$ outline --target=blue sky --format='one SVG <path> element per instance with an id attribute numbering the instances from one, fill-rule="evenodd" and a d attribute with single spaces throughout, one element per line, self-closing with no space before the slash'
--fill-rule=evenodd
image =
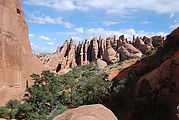
<path id="1" fill-rule="evenodd" d="M 132 35 L 145 36 L 162 35 L 166 35 L 172 31 L 175 28 L 179 26 L 179 0 L 116 0 L 21 0 L 25 14 L 25 17 L 28 23 L 29 29 L 29 37 L 34 54 L 35 53 L 53 53 L 57 47 L 63 45 L 64 41 L 73 38 L 76 43 L 83 40 L 101 36 L 106 37 L 115 35 L 119 36 L 123 34 L 130 40 L 132 37 Z"/>

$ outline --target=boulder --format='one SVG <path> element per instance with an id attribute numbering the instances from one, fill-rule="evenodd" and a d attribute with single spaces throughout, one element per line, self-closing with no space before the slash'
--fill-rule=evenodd
<path id="1" fill-rule="evenodd" d="M 125 43 L 120 47 L 118 48 L 117 52 L 118 52 L 120 56 L 120 60 L 127 60 L 135 58 L 138 58 L 142 57 L 142 53 L 132 45 L 127 43 Z"/>
<path id="2" fill-rule="evenodd" d="M 77 108 L 66 111 L 55 118 L 52 120 L 117 120 L 117 119 L 114 114 L 113 114 L 111 110 L 108 109 L 102 105 L 98 104 L 93 104 L 95 105 L 87 105 L 81 106 Z"/>
<path id="3" fill-rule="evenodd" d="M 98 66 L 98 67 L 102 69 L 106 67 L 107 65 L 107 64 L 104 60 L 98 59 L 96 63 Z"/>
<path id="4" fill-rule="evenodd" d="M 104 52 L 104 57 L 103 58 L 107 63 L 112 64 L 116 63 L 118 61 L 116 51 L 111 47 L 109 48 L 107 48 Z"/>

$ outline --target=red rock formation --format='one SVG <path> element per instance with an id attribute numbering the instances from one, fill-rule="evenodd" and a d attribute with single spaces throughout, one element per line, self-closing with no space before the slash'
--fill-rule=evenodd
<path id="1" fill-rule="evenodd" d="M 57 50 L 58 51 L 54 54 L 50 54 L 45 56 L 46 57 L 41 57 L 40 59 L 47 69 L 60 74 L 68 72 L 70 69 L 71 68 L 77 66 L 76 61 L 75 54 L 76 56 L 76 46 L 73 40 L 71 38 L 70 43 L 67 41 L 65 41 L 64 45 L 62 47 L 58 47 Z M 65 71 L 67 72 L 64 72 Z"/>
<path id="2" fill-rule="evenodd" d="M 90 50 L 92 50 L 91 53 L 92 51 L 91 56 L 91 61 L 96 61 L 98 58 L 98 37 L 97 39 L 96 37 L 92 39 L 91 42 L 92 49 Z"/>
<path id="3" fill-rule="evenodd" d="M 102 105 L 98 104 L 94 104 L 96 105 L 87 105 L 81 106 L 77 108 L 66 111 L 55 118 L 52 120 L 117 120 L 117 119 L 113 113 L 108 109 Z"/>
<path id="4" fill-rule="evenodd" d="M 134 58 L 138 58 L 142 57 L 142 53 L 132 45 L 128 43 L 124 43 L 121 47 L 118 48 L 117 52 L 118 52 L 120 56 L 120 60 L 124 61 L 125 60 L 133 59 Z"/>
<path id="5" fill-rule="evenodd" d="M 154 49 L 152 42 L 154 40 L 151 38 L 149 38 L 145 36 L 142 38 L 137 37 L 135 40 L 135 37 L 133 37 L 134 41 L 133 39 L 133 44 L 135 47 L 143 52 L 146 52 L 148 50 Z"/>
<path id="6" fill-rule="evenodd" d="M 176 107 L 178 106 L 179 100 L 179 93 L 178 95 L 179 89 L 179 70 L 179 49 L 171 58 L 167 60 L 157 68 L 152 71 L 151 72 L 146 74 L 141 77 L 137 84 L 138 89 L 143 80 L 148 80 L 153 90 L 158 89 L 162 86 L 159 84 L 159 80 L 163 80 L 162 79 L 167 81 L 168 80 L 172 82 L 175 83 L 176 88 L 173 88 L 174 92 L 175 90 L 176 92 L 171 93 L 169 88 L 167 88 L 163 89 L 160 94 L 160 100 L 164 102 L 168 107 L 169 105 L 170 113 L 170 119 L 175 120 L 177 120 L 178 119 L 176 115 L 178 111 L 177 111 Z M 171 68 L 171 66 L 173 63 L 173 68 Z M 170 78 L 171 76 L 171 79 L 170 80 L 167 78 Z M 170 85 L 169 82 L 168 85 Z M 139 93 L 139 92 L 140 91 L 136 92 Z"/>
<path id="7" fill-rule="evenodd" d="M 26 88 L 27 84 L 32 84 L 32 82 L 30 79 L 30 75 L 33 73 L 37 73 L 44 69 L 43 66 L 37 58 L 32 53 L 32 52 L 28 38 L 28 27 L 26 22 L 24 18 L 24 13 L 21 4 L 19 0 L 0 0 L 0 16 L 1 14 L 0 21 L 0 105 L 4 104 L 5 103 L 10 99 L 20 99 L 22 96 Z"/>
<path id="8" fill-rule="evenodd" d="M 98 59 L 100 59 L 108 63 L 108 64 L 112 64 L 118 61 L 122 60 L 126 60 L 142 56 L 142 54 L 140 51 L 141 49 L 144 53 L 147 50 L 154 49 L 153 44 L 153 39 L 144 36 L 143 38 L 139 37 L 135 38 L 135 36 L 133 36 L 134 41 L 129 41 L 123 36 L 125 35 L 121 35 L 118 40 L 117 38 L 116 40 L 116 36 L 112 37 L 108 37 L 105 41 L 105 39 L 101 37 L 99 39 L 95 37 L 90 42 L 90 44 L 88 40 L 86 40 L 80 44 L 80 42 L 76 49 L 74 42 L 73 43 L 73 48 L 71 49 L 70 46 L 71 42 L 70 44 L 67 40 L 62 47 L 58 47 L 55 54 L 49 55 L 45 57 L 41 57 L 42 62 L 52 71 L 58 72 L 58 73 L 63 70 L 68 71 L 69 67 L 73 67 L 77 65 L 85 65 L 89 63 L 90 62 L 94 62 L 96 63 Z M 70 48 L 72 51 L 68 56 Z M 56 69 L 59 68 L 61 69 Z"/>
<path id="9" fill-rule="evenodd" d="M 98 59 L 96 62 L 96 63 L 98 66 L 98 67 L 102 69 L 106 67 L 107 65 L 107 64 L 104 60 Z"/>
<path id="10" fill-rule="evenodd" d="M 170 119 L 175 120 L 177 120 L 178 119 L 176 115 L 178 111 L 177 111 L 176 107 L 178 106 L 179 100 L 179 93 L 178 95 L 179 89 L 179 67 L 179 50 L 177 50 L 170 58 L 165 61 L 159 66 L 155 69 L 154 68 L 151 72 L 147 73 L 140 78 L 137 83 L 137 89 L 136 93 L 139 94 L 139 89 L 143 80 L 148 80 L 153 91 L 155 90 L 159 90 L 160 88 L 160 100 L 164 103 L 169 107 L 169 115 Z M 165 49 L 167 45 L 167 49 L 170 53 L 170 50 L 174 49 L 172 44 L 173 44 L 176 46 L 175 47 L 178 45 L 175 45 L 179 43 L 179 27 L 175 30 L 169 35 L 168 36 L 164 44 L 163 52 Z M 162 53 L 164 54 L 166 53 Z"/>
<path id="11" fill-rule="evenodd" d="M 103 58 L 107 63 L 112 64 L 118 61 L 117 54 L 115 50 L 111 47 L 111 43 L 110 40 L 111 42 L 110 38 L 107 38 L 106 43 L 106 49 L 105 49 Z"/>
<path id="12" fill-rule="evenodd" d="M 153 39 L 152 43 L 155 48 L 163 47 L 164 39 L 164 37 L 160 36 L 153 36 L 152 39 Z"/>

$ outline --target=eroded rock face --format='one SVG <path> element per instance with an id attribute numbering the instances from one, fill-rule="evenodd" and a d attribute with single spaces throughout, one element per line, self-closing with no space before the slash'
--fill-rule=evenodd
<path id="1" fill-rule="evenodd" d="M 179 38 L 179 27 L 176 29 L 169 35 L 168 36 L 164 43 L 164 48 L 162 48 L 163 52 L 162 53 L 164 57 L 165 53 L 171 51 L 173 51 L 173 54 L 166 60 L 154 69 L 140 77 L 140 78 L 137 83 L 136 90 L 136 96 L 140 94 L 140 88 L 142 85 L 143 81 L 148 81 L 152 92 L 157 90 L 161 91 L 156 94 L 157 95 L 160 97 L 160 102 L 164 103 L 166 106 L 168 110 L 168 119 L 174 120 L 178 120 L 177 113 L 178 112 L 176 108 L 178 106 L 179 100 L 179 93 L 178 95 L 179 89 L 179 50 L 176 48 L 178 48 Z M 168 50 L 166 51 L 166 48 L 168 48 Z M 174 49 L 176 50 L 174 53 Z M 153 60 L 152 58 L 151 61 Z"/>
<path id="2" fill-rule="evenodd" d="M 175 87 L 173 87 L 173 91 L 176 91 L 172 93 L 169 88 L 162 89 L 161 93 L 160 94 L 161 97 L 160 98 L 161 101 L 166 104 L 169 110 L 169 113 L 170 119 L 175 120 L 177 120 L 178 119 L 176 115 L 178 111 L 177 111 L 176 107 L 178 106 L 179 100 L 179 93 L 178 95 L 179 87 L 179 68 L 179 49 L 171 58 L 167 60 L 156 69 L 155 69 L 149 73 L 146 74 L 141 77 L 137 84 L 138 87 L 142 85 L 141 84 L 144 80 L 148 80 L 152 88 L 152 90 L 159 89 L 160 85 L 161 86 L 158 81 L 163 79 L 167 81 L 168 80 L 169 80 L 175 84 Z M 171 77 L 169 76 L 172 76 L 171 79 L 167 79 Z M 173 65 L 172 69 L 171 69 L 171 65 Z M 171 70 L 173 71 L 171 73 L 170 69 Z M 139 93 L 140 93 L 140 91 L 136 92 Z M 168 85 L 169 86 L 170 86 L 169 82 Z"/>
<path id="3" fill-rule="evenodd" d="M 71 68 L 77 66 L 75 55 L 76 55 L 76 46 L 73 40 L 71 38 L 70 42 L 66 41 L 65 42 L 63 46 L 57 48 L 57 52 L 55 54 L 51 54 L 44 56 L 46 57 L 41 57 L 40 59 L 47 69 L 49 70 L 60 74 L 61 73 L 65 73 L 63 72 L 65 71 L 69 71 L 70 69 Z M 64 70 L 64 71 L 60 71 L 63 70 Z"/>
<path id="4" fill-rule="evenodd" d="M 142 57 L 142 53 L 132 45 L 128 43 L 124 43 L 121 47 L 118 48 L 117 52 L 119 53 L 120 57 L 120 58 L 122 61 L 131 59 L 138 58 Z"/>
<path id="5" fill-rule="evenodd" d="M 154 40 L 145 36 L 143 38 L 141 37 L 137 37 L 133 36 L 133 41 L 126 40 L 128 39 L 123 35 L 122 35 L 118 38 L 118 40 L 116 36 L 105 39 L 101 37 L 97 38 L 95 37 L 90 41 L 86 40 L 83 42 L 78 44 L 76 48 L 74 42 L 72 42 L 73 44 L 71 49 L 70 46 L 71 42 L 65 41 L 64 45 L 60 47 L 58 47 L 55 54 L 47 55 L 46 57 L 42 57 L 41 59 L 42 61 L 47 67 L 49 69 L 52 71 L 59 73 L 63 70 L 67 71 L 71 67 L 73 67 L 77 65 L 85 65 L 90 63 L 88 62 L 93 62 L 98 63 L 96 62 L 102 60 L 104 64 L 105 61 L 108 64 L 112 64 L 117 62 L 118 61 L 123 60 L 121 61 L 135 58 L 142 57 L 142 52 L 144 52 L 148 50 L 155 49 L 154 45 L 153 47 L 153 42 Z M 70 53 L 69 50 L 73 50 Z"/>
<path id="6" fill-rule="evenodd" d="M 10 99 L 20 99 L 22 96 L 26 87 L 28 83 L 28 85 L 32 84 L 32 80 L 30 80 L 30 75 L 33 73 L 38 73 L 44 69 L 43 65 L 41 63 L 32 53 L 32 52 L 28 38 L 28 27 L 26 22 L 24 18 L 24 13 L 21 4 L 19 0 L 0 0 L 0 16 L 1 14 L 0 21 L 0 105 L 2 105 L 8 101 Z"/>
<path id="7" fill-rule="evenodd" d="M 137 37 L 136 40 L 134 37 L 133 44 L 135 47 L 143 52 L 146 52 L 148 50 L 154 49 L 152 42 L 154 40 L 151 38 L 149 38 L 145 36 L 142 38 Z"/>
<path id="8" fill-rule="evenodd" d="M 117 120 L 117 119 L 114 114 L 113 114 L 111 110 L 108 109 L 102 105 L 98 104 L 93 104 L 95 105 L 87 105 L 81 106 L 77 108 L 66 111 L 55 118 L 52 120 Z"/>
<path id="9" fill-rule="evenodd" d="M 160 36 L 153 36 L 152 39 L 153 39 L 152 43 L 155 48 L 158 48 L 163 47 L 164 39 L 164 37 Z"/>
<path id="10" fill-rule="evenodd" d="M 111 43 L 111 39 L 109 38 L 107 38 L 106 43 L 106 48 L 104 52 L 104 57 L 103 57 L 106 62 L 110 64 L 112 64 L 118 61 L 117 56 L 117 55 L 116 51 L 112 48 Z"/>

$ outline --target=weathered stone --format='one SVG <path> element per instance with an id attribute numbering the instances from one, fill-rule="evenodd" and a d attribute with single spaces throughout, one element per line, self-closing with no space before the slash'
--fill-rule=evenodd
<path id="1" fill-rule="evenodd" d="M 114 114 L 113 114 L 111 110 L 108 109 L 102 105 L 98 104 L 93 104 L 95 105 L 87 105 L 81 106 L 77 108 L 66 111 L 55 118 L 52 120 L 117 120 L 117 119 Z"/>
<path id="2" fill-rule="evenodd" d="M 127 43 L 125 43 L 120 47 L 118 48 L 117 52 L 118 52 L 120 56 L 120 60 L 126 60 L 136 58 L 140 57 L 139 58 L 142 56 L 142 53 L 132 45 Z"/>
<path id="3" fill-rule="evenodd" d="M 133 45 L 137 48 L 143 52 L 146 52 L 148 50 L 154 49 L 153 45 L 152 44 L 153 39 L 152 41 L 152 39 L 145 36 L 143 38 L 139 37 L 141 38 L 137 37 L 133 42 Z"/>
<path id="4" fill-rule="evenodd" d="M 137 37 L 133 36 L 133 41 L 127 40 L 128 39 L 123 36 L 125 35 L 121 35 L 118 40 L 117 38 L 116 40 L 116 36 L 112 37 L 108 37 L 105 41 L 105 39 L 101 37 L 97 38 L 93 38 L 90 42 L 90 45 L 88 40 L 86 40 L 80 44 L 80 42 L 76 49 L 76 47 L 73 47 L 73 52 L 69 52 L 71 48 L 70 44 L 67 40 L 62 47 L 58 47 L 56 53 L 52 55 L 48 55 L 44 62 L 44 60 L 42 60 L 44 64 L 48 65 L 48 68 L 51 68 L 54 72 L 57 68 L 53 66 L 59 66 L 61 67 L 57 67 L 62 69 L 59 70 L 67 69 L 70 67 L 76 66 L 76 64 L 79 65 L 85 65 L 89 63 L 90 62 L 97 62 L 98 58 L 103 60 L 109 64 L 112 64 L 118 61 L 123 60 L 139 57 L 143 56 L 142 55 L 141 51 L 144 52 L 151 49 L 155 49 L 153 46 L 153 39 L 145 36 L 143 38 L 141 37 Z M 49 57 L 49 56 L 53 59 L 51 63 Z M 73 46 L 75 46 L 74 43 Z"/>
<path id="5" fill-rule="evenodd" d="M 26 22 L 24 18 L 24 13 L 21 4 L 19 0 L 0 0 L 0 16 L 1 14 L 0 21 L 0 105 L 5 104 L 8 100 L 13 99 L 21 99 L 26 88 L 28 83 L 28 85 L 32 85 L 31 79 L 30 76 L 32 73 L 38 73 L 44 69 L 43 65 L 40 62 L 32 53 L 32 52 L 28 38 L 28 27 Z"/>
<path id="6" fill-rule="evenodd" d="M 92 56 L 91 59 L 92 62 L 96 61 L 98 58 L 98 39 L 96 37 L 92 39 L 91 42 L 92 49 L 91 53 L 92 51 L 91 56 Z"/>
<path id="7" fill-rule="evenodd" d="M 152 43 L 155 48 L 158 48 L 163 47 L 164 39 L 164 37 L 160 36 L 153 36 L 152 39 L 153 39 Z"/>
<path id="8" fill-rule="evenodd" d="M 96 62 L 96 63 L 98 66 L 98 67 L 102 69 L 106 67 L 107 65 L 107 64 L 104 60 L 98 59 Z"/>
<path id="9" fill-rule="evenodd" d="M 85 43 L 83 48 L 84 50 L 84 55 L 83 58 L 84 56 L 83 60 L 85 61 L 83 61 L 85 65 L 89 63 L 88 54 L 89 41 L 87 40 L 85 40 Z"/>
<path id="10" fill-rule="evenodd" d="M 112 64 L 116 62 L 117 62 L 117 56 L 116 52 L 111 46 L 110 42 L 110 38 L 107 38 L 106 43 L 106 49 L 105 49 L 103 58 L 108 64 Z"/>

